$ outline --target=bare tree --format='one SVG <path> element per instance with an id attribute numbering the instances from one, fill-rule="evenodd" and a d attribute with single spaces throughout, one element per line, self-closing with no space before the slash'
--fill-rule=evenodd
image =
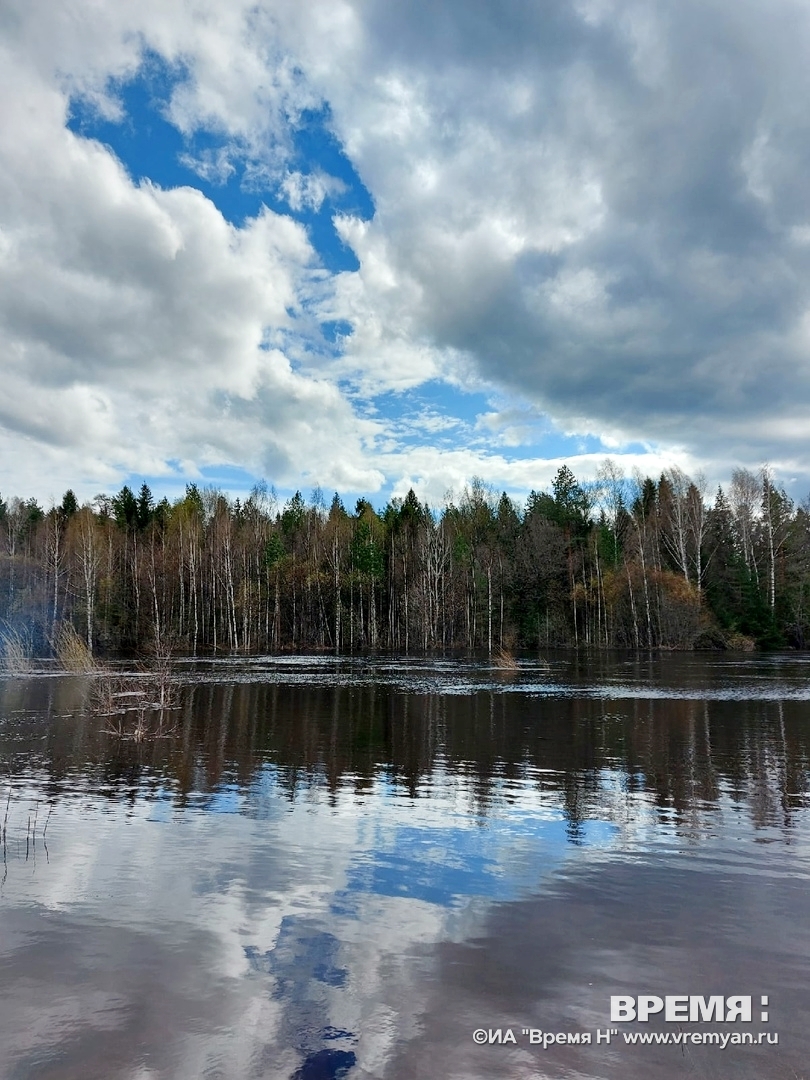
<path id="1" fill-rule="evenodd" d="M 689 568 L 688 541 L 690 529 L 689 510 L 689 491 L 692 483 L 689 477 L 675 465 L 664 472 L 659 489 L 659 500 L 662 517 L 662 535 L 667 552 L 688 583 L 689 580 Z"/>
<path id="2" fill-rule="evenodd" d="M 735 528 L 746 568 L 758 585 L 759 581 L 757 561 L 755 557 L 754 536 L 756 523 L 762 500 L 762 479 L 745 468 L 733 469 L 728 498 L 734 520 Z"/>
<path id="3" fill-rule="evenodd" d="M 100 561 L 100 554 L 96 534 L 98 526 L 90 507 L 83 507 L 76 515 L 79 531 L 81 575 L 84 593 L 86 617 L 86 639 L 88 651 L 92 654 L 93 650 L 94 626 L 98 573 Z"/>
<path id="4" fill-rule="evenodd" d="M 706 476 L 700 471 L 693 482 L 689 485 L 686 498 L 686 510 L 688 534 L 691 541 L 693 562 L 695 567 L 695 581 L 699 594 L 702 589 L 704 573 L 703 549 L 705 540 L 708 518 L 705 499 L 707 487 Z"/>

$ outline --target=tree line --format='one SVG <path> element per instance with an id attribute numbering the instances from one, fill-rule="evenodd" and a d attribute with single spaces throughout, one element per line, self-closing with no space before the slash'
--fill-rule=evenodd
<path id="1" fill-rule="evenodd" d="M 805 647 L 810 635 L 810 507 L 793 503 L 768 470 L 735 469 L 728 487 L 707 498 L 705 481 L 672 468 L 656 478 L 628 478 L 608 459 L 593 482 L 581 485 L 567 466 L 560 467 L 549 491 L 532 491 L 523 507 L 476 479 L 438 509 L 419 501 L 413 490 L 378 511 L 364 498 L 348 511 L 337 493 L 328 506 L 318 488 L 307 502 L 299 491 L 282 505 L 263 483 L 244 500 L 189 483 L 182 499 L 156 502 L 146 482 L 136 495 L 128 486 L 80 506 L 72 490 L 47 511 L 33 499 L 0 499 L 0 619 L 17 633 L 24 629 L 37 652 L 48 648 L 63 625 L 71 624 L 93 652 L 114 653 L 158 648 L 196 655 L 307 650 L 404 652 L 463 649 L 500 653 L 567 646 L 596 648 Z"/>

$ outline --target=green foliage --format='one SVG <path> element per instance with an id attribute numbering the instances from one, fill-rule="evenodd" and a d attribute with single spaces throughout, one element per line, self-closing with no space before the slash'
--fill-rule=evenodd
<path id="1" fill-rule="evenodd" d="M 152 519 L 156 527 L 161 531 L 165 529 L 169 522 L 172 510 L 168 498 L 164 497 L 154 508 L 152 515 Z"/>
<path id="2" fill-rule="evenodd" d="M 111 510 L 117 524 L 121 529 L 142 531 L 146 529 L 152 521 L 155 513 L 155 507 L 153 497 L 149 486 L 143 481 L 137 499 L 128 485 L 124 485 L 121 490 L 111 501 Z M 167 515 L 164 509 L 161 516 L 165 520 Z"/>
<path id="3" fill-rule="evenodd" d="M 619 549 L 616 542 L 616 537 L 613 530 L 609 526 L 603 516 L 595 527 L 595 541 L 599 559 L 603 566 L 614 566 L 618 564 Z"/>
<path id="4" fill-rule="evenodd" d="M 527 500 L 526 511 L 526 518 L 535 515 L 542 517 L 550 521 L 556 521 L 557 509 L 554 498 L 547 493 L 532 490 Z"/>
<path id="5" fill-rule="evenodd" d="M 286 555 L 284 544 L 280 535 L 274 530 L 270 535 L 265 545 L 264 552 L 264 561 L 266 566 L 271 569 L 276 568 Z"/>
<path id="6" fill-rule="evenodd" d="M 520 517 L 514 503 L 509 497 L 506 492 L 503 492 L 499 501 L 496 513 L 496 517 L 500 528 L 505 531 L 511 531 L 517 529 L 520 524 Z"/>
<path id="7" fill-rule="evenodd" d="M 285 537 L 291 537 L 301 530 L 306 520 L 307 512 L 306 505 L 300 491 L 296 491 L 295 495 L 288 501 L 281 515 L 281 527 Z"/>
<path id="8" fill-rule="evenodd" d="M 330 520 L 340 519 L 343 520 L 348 516 L 343 503 L 338 493 L 336 491 L 330 504 L 329 517 Z"/>
<path id="9" fill-rule="evenodd" d="M 564 528 L 568 528 L 580 534 L 585 534 L 589 525 L 590 501 L 587 494 L 577 481 L 573 473 L 567 465 L 562 465 L 558 471 L 552 483 L 554 498 L 554 517 L 551 519 Z"/>
<path id="10" fill-rule="evenodd" d="M 190 483 L 186 485 L 184 504 L 201 522 L 204 517 L 204 505 L 202 496 L 196 483 Z"/>
<path id="11" fill-rule="evenodd" d="M 405 499 L 395 498 L 386 506 L 382 514 L 382 519 L 387 528 L 397 532 L 415 528 L 431 516 L 428 507 L 421 504 L 413 489 L 409 489 Z"/>
<path id="12" fill-rule="evenodd" d="M 670 486 L 666 478 L 662 476 L 657 488 L 655 481 L 648 477 L 644 479 L 639 493 L 633 503 L 631 510 L 633 516 L 646 520 L 654 514 L 659 498 L 659 491 L 669 493 Z"/>
<path id="13" fill-rule="evenodd" d="M 471 546 L 465 536 L 459 533 L 453 538 L 452 549 L 452 555 L 455 562 L 460 563 L 466 562 L 469 558 L 471 553 Z"/>
<path id="14" fill-rule="evenodd" d="M 136 519 L 137 527 L 141 530 L 145 530 L 152 520 L 154 509 L 154 500 L 149 487 L 144 481 L 141 486 L 137 502 Z"/>
<path id="15" fill-rule="evenodd" d="M 425 510 L 419 501 L 412 487 L 408 492 L 400 508 L 399 515 L 401 524 L 419 524 L 423 519 L 425 515 Z"/>
<path id="16" fill-rule="evenodd" d="M 121 490 L 112 500 L 112 512 L 118 526 L 125 529 L 136 528 L 138 521 L 138 503 L 132 491 L 128 485 L 124 485 Z"/>
<path id="17" fill-rule="evenodd" d="M 68 489 L 65 493 L 60 508 L 61 516 L 65 519 L 69 519 L 78 511 L 79 507 L 77 499 L 72 489 Z"/>
<path id="18" fill-rule="evenodd" d="M 24 518 L 26 525 L 30 527 L 35 525 L 44 519 L 45 515 L 43 508 L 38 503 L 35 498 L 30 498 L 24 502 Z"/>
<path id="19" fill-rule="evenodd" d="M 382 549 L 375 539 L 371 522 L 366 519 L 358 521 L 351 544 L 351 550 L 354 567 L 362 574 L 374 579 L 381 577 L 384 571 L 384 555 Z"/>
<path id="20" fill-rule="evenodd" d="M 772 647 L 778 644 L 780 639 L 771 610 L 755 573 L 746 565 L 736 536 L 733 515 L 724 491 L 719 487 L 708 521 L 708 547 L 712 553 L 706 576 L 705 593 L 711 609 L 720 627 L 729 632 L 742 634 L 754 639 L 761 647 Z"/>

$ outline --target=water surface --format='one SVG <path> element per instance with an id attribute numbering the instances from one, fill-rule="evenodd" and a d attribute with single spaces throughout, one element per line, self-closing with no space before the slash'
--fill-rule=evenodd
<path id="1" fill-rule="evenodd" d="M 0 680 L 0 816 L 7 813 L 0 894 L 0 1076 L 11 1078 L 294 1080 L 480 1078 L 805 1077 L 809 1059 L 810 927 L 809 871 L 810 688 L 808 660 L 797 656 L 576 657 L 569 654 L 504 671 L 476 661 L 284 658 L 177 665 L 177 703 L 166 738 L 119 738 L 92 709 L 92 679 L 42 672 Z M 719 1024 L 610 1025 L 611 994 L 753 994 L 754 1021 L 728 1030 L 778 1033 L 777 1045 L 739 1046 L 595 1044 L 597 1030 L 720 1031 Z M 523 1029 L 592 1034 L 592 1045 L 532 1046 Z M 515 1044 L 476 1045 L 473 1031 L 512 1031 Z M 768 1021 L 759 1020 L 762 995 L 768 997 Z"/>

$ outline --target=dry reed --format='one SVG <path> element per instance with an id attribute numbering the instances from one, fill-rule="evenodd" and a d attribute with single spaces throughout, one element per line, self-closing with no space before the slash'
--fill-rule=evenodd
<path id="1" fill-rule="evenodd" d="M 493 654 L 493 660 L 494 666 L 500 670 L 507 671 L 518 671 L 519 665 L 513 654 L 509 651 L 503 648 L 497 648 Z"/>
<path id="2" fill-rule="evenodd" d="M 58 627 L 53 637 L 52 644 L 58 660 L 64 670 L 72 673 L 81 674 L 91 673 L 98 670 L 98 666 L 88 645 L 69 622 L 61 622 Z"/>
<path id="3" fill-rule="evenodd" d="M 30 633 L 26 630 L 19 630 L 5 623 L 0 630 L 0 661 L 2 665 L 2 670 L 9 674 L 20 675 L 28 673 L 32 670 L 33 645 Z"/>

